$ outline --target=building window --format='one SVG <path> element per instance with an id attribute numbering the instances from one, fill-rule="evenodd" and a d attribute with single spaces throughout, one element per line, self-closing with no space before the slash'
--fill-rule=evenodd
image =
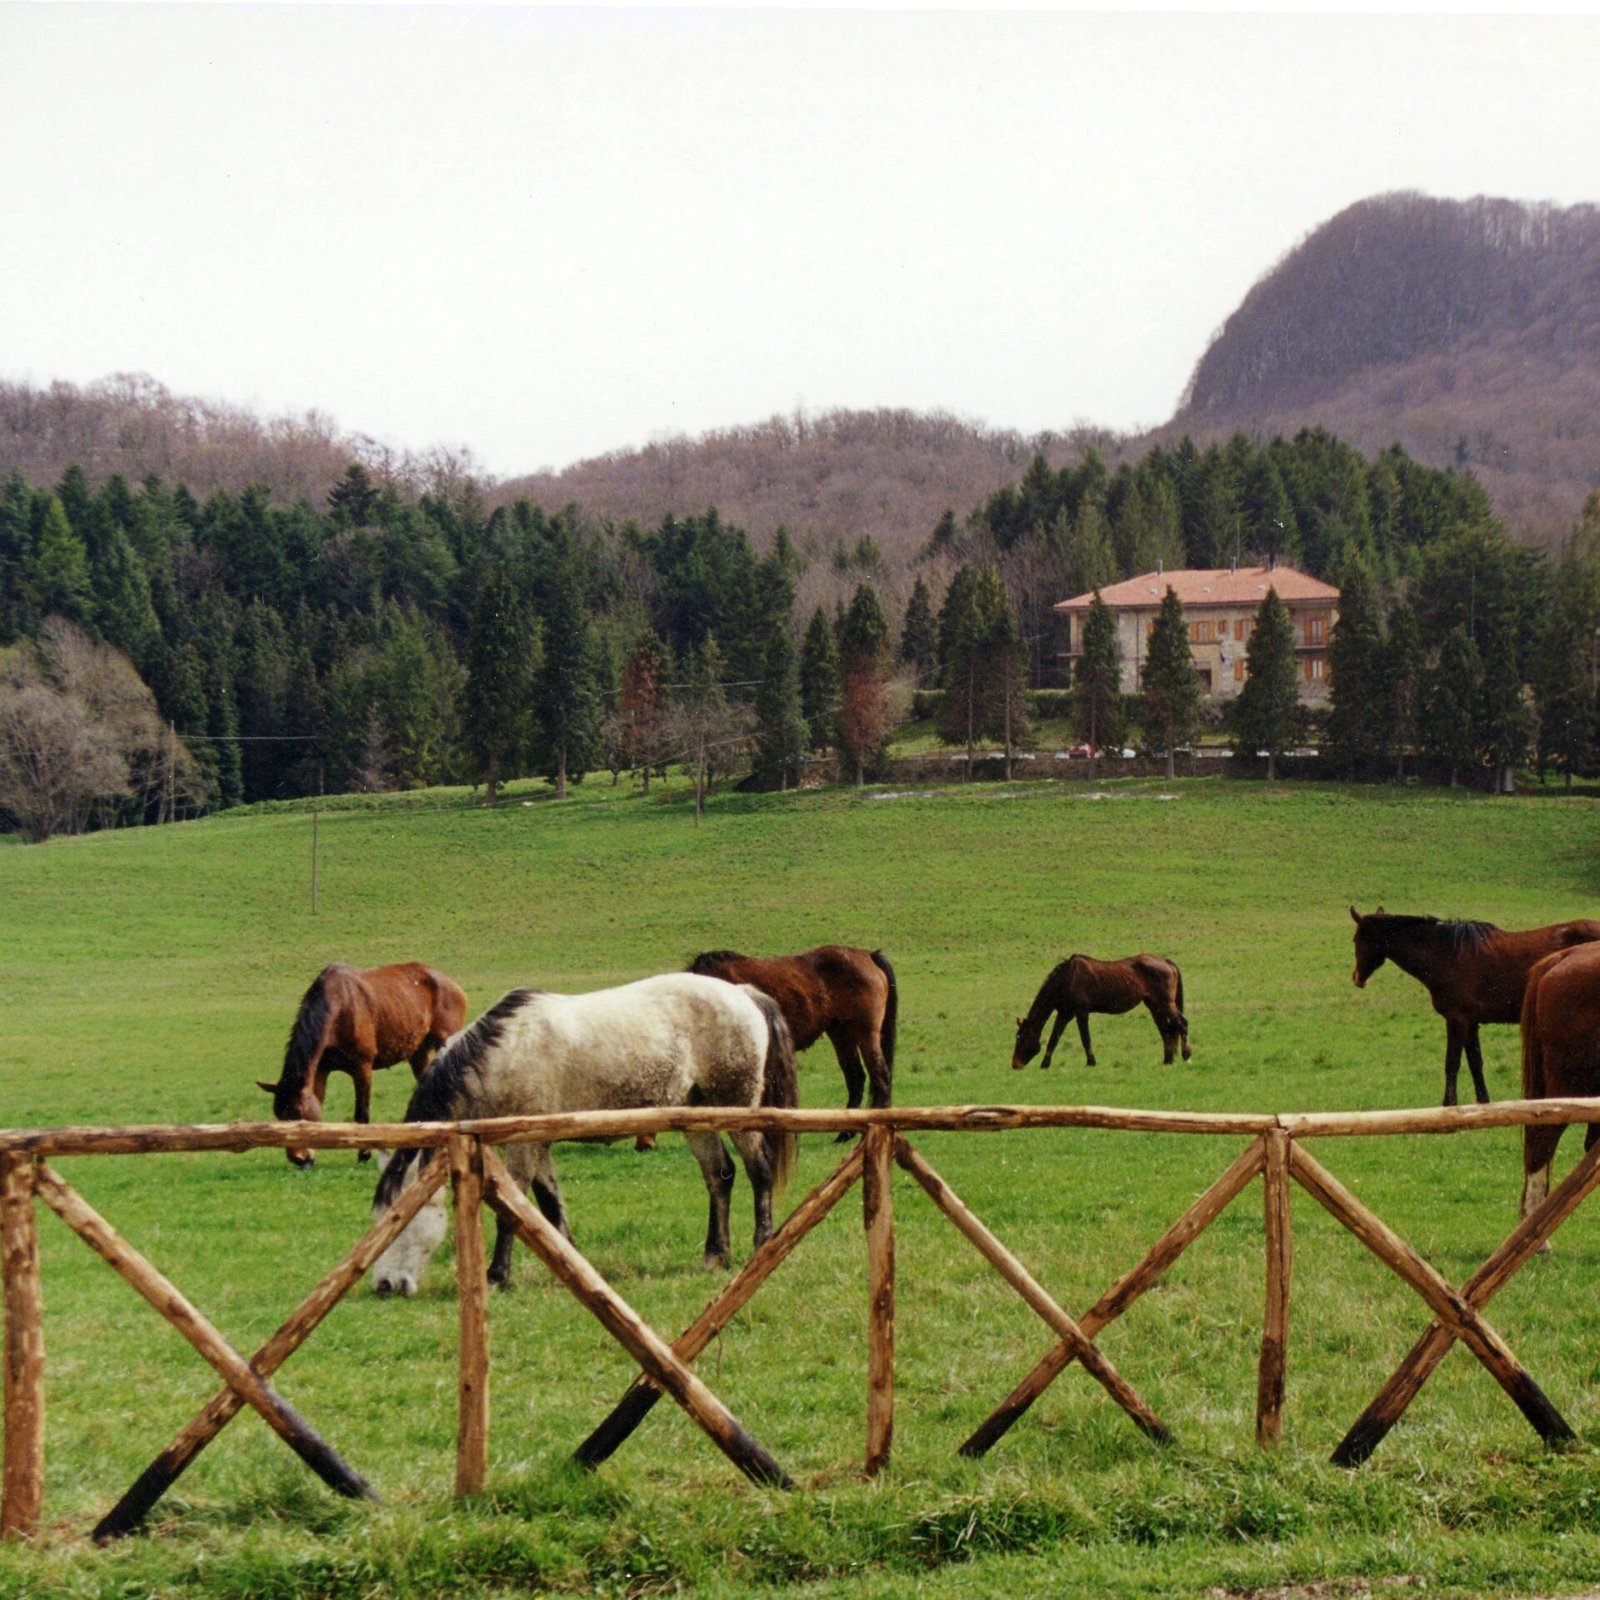
<path id="1" fill-rule="evenodd" d="M 1325 640 L 1326 617 L 1320 615 L 1306 618 L 1305 625 L 1305 644 L 1314 646 L 1323 644 Z"/>
<path id="2" fill-rule="evenodd" d="M 1304 661 L 1304 676 L 1307 682 L 1323 680 L 1325 674 L 1326 658 L 1319 656 L 1307 656 Z"/>
<path id="3" fill-rule="evenodd" d="M 1233 675 L 1235 683 L 1241 683 L 1245 680 L 1246 672 L 1246 662 L 1244 658 L 1236 658 L 1234 662 Z"/>
<path id="4" fill-rule="evenodd" d="M 1196 620 L 1191 622 L 1191 644 L 1210 644 L 1226 638 L 1226 623 L 1212 620 Z"/>
<path id="5" fill-rule="evenodd" d="M 1237 642 L 1245 642 L 1250 638 L 1254 627 L 1254 619 L 1240 618 L 1234 622 L 1234 637 Z"/>

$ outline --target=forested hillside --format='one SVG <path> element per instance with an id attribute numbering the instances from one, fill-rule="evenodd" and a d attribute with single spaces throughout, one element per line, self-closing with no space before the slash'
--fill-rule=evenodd
<path id="1" fill-rule="evenodd" d="M 1368 642 L 1334 677 L 1381 725 L 1363 734 L 1374 771 L 1453 718 L 1452 770 L 1493 752 L 1513 766 L 1535 735 L 1522 690 L 1532 684 L 1546 711 L 1555 685 L 1566 709 L 1538 724 L 1538 748 L 1571 771 L 1585 769 L 1594 732 L 1591 657 L 1600 566 L 1600 498 L 1560 566 L 1507 539 L 1473 476 L 1423 467 L 1395 447 L 1370 460 L 1329 434 L 1308 429 L 1291 441 L 1159 448 L 1112 468 L 1091 448 L 1078 465 L 1054 469 L 1043 456 L 964 515 L 944 514 L 912 557 L 895 569 L 870 537 L 805 548 L 780 531 L 766 548 L 714 509 L 643 525 L 520 501 L 492 507 L 471 477 L 418 492 L 350 462 L 324 500 L 280 504 L 263 485 L 201 497 L 154 474 L 136 487 L 116 473 L 97 483 L 77 465 L 48 485 L 12 473 L 0 485 L 0 810 L 33 836 L 115 821 L 152 821 L 243 801 L 343 790 L 376 790 L 544 773 L 562 790 L 595 769 L 649 775 L 677 763 L 704 785 L 735 772 L 772 786 L 799 782 L 808 752 L 831 751 L 857 780 L 880 770 L 892 732 L 889 680 L 950 691 L 942 735 L 953 744 L 1026 738 L 1028 689 L 1065 686 L 1054 601 L 1153 567 L 1287 560 L 1339 582 Z M 1454 699 L 1447 718 L 1421 686 L 1448 665 Z"/>

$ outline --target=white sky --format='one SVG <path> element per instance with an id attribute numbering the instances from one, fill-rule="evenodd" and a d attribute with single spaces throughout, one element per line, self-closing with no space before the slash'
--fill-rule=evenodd
<path id="1" fill-rule="evenodd" d="M 0 376 L 43 383 L 146 371 L 172 389 L 281 413 L 315 409 L 400 447 L 465 446 L 500 476 L 805 407 L 932 407 L 1029 432 L 1085 420 L 1121 428 L 1166 420 L 1209 336 L 1260 275 L 1312 228 L 1352 201 L 1385 190 L 1600 202 L 1600 17 L 715 10 L 0 4 Z"/>

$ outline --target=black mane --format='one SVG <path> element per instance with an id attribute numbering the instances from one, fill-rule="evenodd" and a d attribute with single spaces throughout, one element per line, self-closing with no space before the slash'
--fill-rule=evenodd
<path id="1" fill-rule="evenodd" d="M 1490 937 L 1502 931 L 1495 924 L 1479 920 L 1445 920 L 1431 915 L 1395 914 L 1381 913 L 1383 923 L 1398 930 L 1421 930 L 1431 932 L 1438 943 L 1452 953 L 1474 951 Z"/>
<path id="2" fill-rule="evenodd" d="M 730 950 L 716 950 L 703 952 L 695 956 L 686 970 L 692 975 L 711 976 L 720 976 L 715 968 L 731 961 L 738 961 L 746 959 L 741 953 Z"/>
<path id="3" fill-rule="evenodd" d="M 476 1073 L 488 1053 L 499 1043 L 507 1019 L 542 992 L 528 988 L 512 990 L 440 1051 L 416 1086 L 404 1117 L 407 1122 L 454 1120 L 456 1106 L 468 1087 L 468 1076 Z"/>
<path id="4" fill-rule="evenodd" d="M 286 1044 L 283 1066 L 274 1094 L 274 1114 L 281 1119 L 295 1119 L 299 1114 L 299 1098 L 307 1080 L 308 1067 L 320 1044 L 330 1019 L 332 1008 L 327 992 L 327 981 L 336 968 L 328 965 L 317 975 L 303 997 Z"/>

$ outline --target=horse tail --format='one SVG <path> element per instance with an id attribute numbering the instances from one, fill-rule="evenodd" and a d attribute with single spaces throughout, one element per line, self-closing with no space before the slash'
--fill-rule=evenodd
<path id="1" fill-rule="evenodd" d="M 884 1014 L 880 1030 L 880 1046 L 885 1064 L 892 1076 L 895 1053 L 898 1002 L 896 977 L 893 969 L 883 951 L 870 951 L 870 958 L 883 974 L 888 986 Z"/>
<path id="2" fill-rule="evenodd" d="M 761 1105 L 774 1108 L 794 1108 L 798 1106 L 798 1081 L 795 1053 L 791 1033 L 780 1009 L 772 999 L 759 991 L 750 990 L 751 996 L 761 1011 L 767 1025 L 767 1047 L 763 1064 Z M 797 1137 L 793 1131 L 768 1132 L 763 1135 L 775 1194 L 781 1194 L 788 1184 L 797 1151 Z"/>
<path id="3" fill-rule="evenodd" d="M 1521 1011 L 1520 1025 L 1522 1052 L 1522 1098 L 1527 1099 L 1546 1098 L 1546 1090 L 1543 1055 L 1539 1039 L 1537 995 L 1542 968 L 1551 964 L 1548 960 L 1541 960 L 1532 970 L 1527 981 Z"/>
<path id="4" fill-rule="evenodd" d="M 1177 1008 L 1180 1014 L 1186 1016 L 1183 981 L 1181 970 L 1174 961 L 1172 967 L 1176 983 L 1176 996 Z"/>
<path id="5" fill-rule="evenodd" d="M 311 1067 L 322 1047 L 332 1015 L 333 1005 L 328 990 L 335 967 L 330 965 L 319 972 L 303 997 L 286 1044 L 283 1066 L 274 1095 L 274 1112 L 279 1119 L 292 1120 L 299 1115 L 299 1097 L 308 1080 Z"/>

